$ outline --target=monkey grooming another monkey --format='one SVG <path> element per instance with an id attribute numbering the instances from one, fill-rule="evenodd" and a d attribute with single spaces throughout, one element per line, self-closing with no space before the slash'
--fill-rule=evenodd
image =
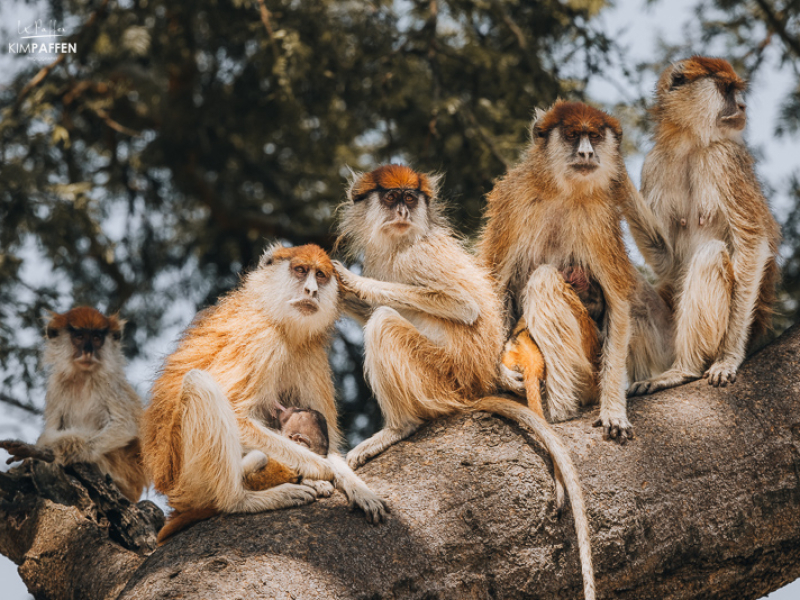
<path id="1" fill-rule="evenodd" d="M 749 346 L 769 327 L 778 273 L 776 258 L 780 234 L 755 174 L 754 161 L 742 138 L 746 120 L 746 106 L 742 96 L 747 86 L 726 60 L 696 56 L 670 65 L 662 74 L 656 87 L 654 146 L 645 161 L 642 174 L 642 195 L 631 194 L 625 210 L 634 238 L 658 278 L 658 291 L 674 311 L 675 363 L 662 375 L 633 383 L 628 395 L 648 394 L 704 376 L 716 387 L 733 383 Z"/>
<path id="2" fill-rule="evenodd" d="M 13 459 L 30 455 L 46 459 L 50 453 L 55 462 L 63 465 L 81 462 L 95 463 L 102 473 L 108 474 L 123 494 L 132 502 L 137 502 L 148 482 L 141 454 L 139 431 L 142 408 L 141 400 L 127 380 L 124 372 L 125 362 L 120 343 L 124 323 L 115 315 L 107 317 L 92 307 L 76 307 L 62 314 L 54 313 L 47 324 L 43 360 L 48 372 L 48 379 L 44 415 L 45 427 L 36 444 L 41 451 L 34 454 L 22 452 L 15 456 L 13 448 L 8 447 Z"/>
<path id="3" fill-rule="evenodd" d="M 287 408 L 276 402 L 276 409 L 280 412 L 281 435 L 301 445 L 322 456 L 327 456 L 329 447 L 327 420 L 319 411 L 294 407 Z M 298 484 L 303 479 L 295 472 L 277 461 L 271 460 L 260 468 L 244 473 L 243 484 L 246 489 L 252 491 L 262 491 L 286 483 Z M 215 508 L 206 508 L 172 513 L 160 531 L 157 540 L 159 545 L 163 545 L 173 535 L 199 521 L 208 519 L 220 513 Z"/>
<path id="4" fill-rule="evenodd" d="M 573 508 L 586 599 L 593 599 L 595 595 L 588 522 L 577 473 L 567 450 L 540 413 L 503 397 L 487 396 L 496 390 L 504 333 L 499 301 L 488 274 L 454 237 L 436 201 L 437 179 L 399 165 L 390 165 L 353 177 L 339 227 L 340 241 L 345 241 L 350 255 L 362 258 L 364 276 L 357 276 L 338 263 L 334 263 L 345 290 L 344 309 L 364 323 L 366 376 L 383 413 L 385 428 L 347 453 L 348 464 L 356 468 L 416 431 L 425 421 L 467 410 L 486 411 L 512 420 L 533 430 L 553 458 L 556 475 L 556 500 L 560 510 L 564 497 L 562 484 L 569 494 Z"/>
<path id="5" fill-rule="evenodd" d="M 313 244 L 295 248 L 271 247 L 262 257 L 257 268 L 245 277 L 242 284 L 214 307 L 199 314 L 181 340 L 177 350 L 167 358 L 161 374 L 153 386 L 151 403 L 145 414 L 144 439 L 145 458 L 157 486 L 177 512 L 217 510 L 224 513 L 255 512 L 305 504 L 320 494 L 330 494 L 330 481 L 347 496 L 350 503 L 362 509 L 370 523 L 385 520 L 387 510 L 384 504 L 353 472 L 335 451 L 323 458 L 262 424 L 270 420 L 279 398 L 287 405 L 318 410 L 325 416 L 330 444 L 335 450 L 341 441 L 331 375 L 326 349 L 339 309 L 339 287 L 334 269 L 326 253 Z M 261 490 L 248 490 L 244 483 L 246 476 L 275 460 L 305 478 L 303 484 L 287 483 Z"/>

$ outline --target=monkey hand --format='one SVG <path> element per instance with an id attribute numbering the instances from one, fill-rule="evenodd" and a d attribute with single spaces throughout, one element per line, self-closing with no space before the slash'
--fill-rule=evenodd
<path id="1" fill-rule="evenodd" d="M 526 392 L 523 373 L 509 368 L 505 365 L 501 363 L 498 378 L 498 383 L 501 389 L 511 392 L 521 397 L 526 397 Z"/>
<path id="2" fill-rule="evenodd" d="M 337 273 L 343 292 L 352 294 L 358 297 L 359 295 L 357 291 L 359 277 L 346 268 L 341 262 L 335 260 L 332 261 Z"/>
<path id="3" fill-rule="evenodd" d="M 47 462 L 53 462 L 54 458 L 53 452 L 46 448 L 27 443 L 17 440 L 2 440 L 0 443 L 0 448 L 4 449 L 10 455 L 5 464 L 10 464 L 21 461 L 27 458 L 33 458 Z"/>
<path id="4" fill-rule="evenodd" d="M 328 481 L 322 480 L 312 480 L 304 479 L 302 483 L 307 486 L 315 490 L 317 498 L 326 498 L 331 496 L 335 488 L 334 488 L 333 484 Z"/>
<path id="5" fill-rule="evenodd" d="M 608 412 L 601 409 L 600 414 L 600 418 L 594 423 L 594 427 L 603 427 L 605 435 L 610 439 L 614 440 L 623 445 L 627 443 L 628 439 L 634 439 L 635 435 L 632 426 L 624 413 L 620 415 L 613 415 Z"/>
<path id="6" fill-rule="evenodd" d="M 717 387 L 723 387 L 736 382 L 737 366 L 733 361 L 721 360 L 714 363 L 705 373 L 702 377 L 708 379 L 710 385 Z"/>
<path id="7" fill-rule="evenodd" d="M 50 448 L 54 453 L 58 462 L 64 464 L 68 464 L 82 462 L 93 462 L 94 458 L 94 453 L 89 440 L 84 435 L 73 433 L 64 433 L 47 442 L 46 446 Z"/>
<path id="8" fill-rule="evenodd" d="M 371 524 L 378 524 L 387 520 L 390 511 L 385 502 L 367 487 L 364 483 L 359 480 L 340 481 L 337 486 L 344 493 L 348 500 L 351 509 L 359 508 L 364 512 L 367 522 Z"/>

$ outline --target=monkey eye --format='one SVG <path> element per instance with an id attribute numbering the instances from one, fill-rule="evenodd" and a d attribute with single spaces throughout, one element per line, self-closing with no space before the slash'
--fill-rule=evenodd
<path id="1" fill-rule="evenodd" d="M 601 136 L 600 132 L 595 131 L 589 132 L 589 137 L 592 141 L 596 141 L 600 140 Z"/>
<path id="2" fill-rule="evenodd" d="M 565 138 L 570 141 L 575 141 L 578 137 L 578 133 L 574 131 L 568 131 L 564 133 Z"/>
<path id="3" fill-rule="evenodd" d="M 306 267 L 298 265 L 294 267 L 294 271 L 299 275 L 304 275 L 308 272 L 307 271 Z"/>
<path id="4" fill-rule="evenodd" d="M 418 201 L 418 197 L 416 193 L 411 191 L 406 191 L 403 197 L 404 203 L 409 207 L 415 206 Z"/>
<path id="5" fill-rule="evenodd" d="M 399 200 L 400 196 L 400 192 L 396 191 L 397 190 L 393 190 L 388 192 L 384 195 L 384 200 L 389 204 L 395 204 Z"/>
<path id="6" fill-rule="evenodd" d="M 683 73 L 676 73 L 672 75 L 671 85 L 671 89 L 674 89 L 683 85 L 687 83 L 688 79 Z"/>
<path id="7" fill-rule="evenodd" d="M 330 278 L 327 274 L 323 272 L 318 270 L 316 273 L 316 277 L 319 281 L 324 282 L 325 282 Z"/>

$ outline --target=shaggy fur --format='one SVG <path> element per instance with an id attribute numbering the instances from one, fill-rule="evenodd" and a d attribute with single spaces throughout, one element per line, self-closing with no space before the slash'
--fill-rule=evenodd
<path id="1" fill-rule="evenodd" d="M 152 390 L 152 399 L 145 416 L 144 441 L 145 456 L 158 490 L 167 495 L 171 506 L 180 512 L 211 508 L 224 512 L 255 512 L 306 503 L 330 487 L 285 483 L 274 488 L 255 491 L 244 486 L 247 473 L 264 466 L 264 458 L 282 463 L 307 479 L 333 481 L 352 503 L 363 509 L 371 523 L 385 519 L 386 507 L 334 452 L 326 460 L 274 431 L 278 421 L 274 418 L 276 403 L 319 410 L 326 418 L 331 446 L 337 448 L 341 440 L 330 369 L 325 351 L 338 311 L 338 285 L 333 266 L 325 253 L 315 245 L 296 248 L 273 247 L 265 253 L 256 269 L 245 277 L 242 285 L 212 308 L 200 313 L 164 366 Z"/>
<path id="2" fill-rule="evenodd" d="M 597 401 L 599 386 L 600 421 L 610 435 L 624 441 L 633 430 L 627 418 L 625 394 L 626 360 L 631 332 L 631 304 L 637 280 L 622 239 L 620 204 L 626 193 L 627 175 L 619 149 L 621 132 L 617 121 L 604 113 L 583 104 L 558 101 L 548 112 L 538 111 L 532 127 L 533 140 L 520 163 L 499 180 L 488 197 L 487 222 L 478 245 L 479 258 L 492 272 L 505 305 L 509 325 L 524 316 L 534 341 L 539 345 L 547 367 L 546 388 L 551 417 L 558 421 L 574 417 L 580 405 Z M 605 304 L 605 321 L 597 331 L 585 326 L 590 315 L 573 288 L 561 273 L 575 267 L 581 269 L 585 276 L 599 285 Z M 603 341 L 599 371 L 587 354 L 587 337 L 600 336 Z"/>
<path id="3" fill-rule="evenodd" d="M 352 256 L 363 259 L 364 276 L 358 276 L 337 264 L 337 270 L 347 292 L 345 308 L 356 307 L 352 315 L 365 322 L 366 376 L 384 414 L 385 428 L 352 450 L 346 459 L 355 468 L 417 430 L 422 422 L 464 410 L 482 410 L 503 416 L 532 429 L 552 455 L 556 473 L 556 495 L 560 510 L 565 484 L 573 505 L 587 599 L 594 599 L 594 582 L 588 526 L 581 489 L 571 458 L 542 415 L 540 402 L 528 408 L 504 398 L 485 396 L 496 389 L 504 334 L 501 306 L 489 275 L 453 236 L 436 201 L 436 179 L 426 175 L 411 176 L 407 167 L 392 165 L 355 177 L 350 189 L 349 202 L 344 205 L 339 230 Z M 370 187 L 388 176 L 398 181 L 402 178 L 408 191 L 424 193 L 424 201 L 411 207 L 387 206 L 383 199 L 383 187 Z M 534 351 L 522 351 L 510 358 L 506 369 L 531 370 L 535 378 L 541 367 Z"/>
<path id="4" fill-rule="evenodd" d="M 109 474 L 124 495 L 133 502 L 137 501 L 148 482 L 140 450 L 139 431 L 142 408 L 141 400 L 126 378 L 124 371 L 125 363 L 120 344 L 123 323 L 115 316 L 108 317 L 91 307 L 78 307 L 62 314 L 54 314 L 46 326 L 47 338 L 42 359 L 49 374 L 44 415 L 46 425 L 36 444 L 52 449 L 58 463 L 92 462 L 103 472 Z M 77 346 L 70 335 L 78 329 L 90 337 L 100 335 L 104 340 L 87 352 L 81 352 L 82 343 Z"/>
<path id="5" fill-rule="evenodd" d="M 776 257 L 780 234 L 760 188 L 754 169 L 754 162 L 743 141 L 745 106 L 741 96 L 746 84 L 725 60 L 693 57 L 669 66 L 662 74 L 656 88 L 656 103 L 652 111 L 655 122 L 655 144 L 642 169 L 642 197 L 633 197 L 625 208 L 634 238 L 658 277 L 658 291 L 674 312 L 675 361 L 671 368 L 660 376 L 633 384 L 630 395 L 649 393 L 704 376 L 714 385 L 732 383 L 749 347 L 769 327 L 778 271 Z"/>

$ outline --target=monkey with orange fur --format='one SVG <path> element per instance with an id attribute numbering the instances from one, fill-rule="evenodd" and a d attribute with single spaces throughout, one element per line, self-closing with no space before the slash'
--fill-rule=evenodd
<path id="1" fill-rule="evenodd" d="M 659 292 L 674 311 L 675 360 L 670 369 L 660 376 L 638 380 L 630 388 L 629 395 L 650 393 L 705 376 L 715 387 L 732 383 L 749 347 L 769 327 L 778 271 L 776 259 L 780 234 L 757 179 L 753 159 L 741 137 L 747 120 L 743 95 L 746 85 L 726 60 L 696 56 L 670 65 L 661 75 L 656 87 L 654 146 L 645 161 L 642 173 L 642 194 L 631 193 L 625 207 L 632 234 L 647 261 L 657 275 Z"/>
<path id="2" fill-rule="evenodd" d="M 137 502 L 148 482 L 141 454 L 139 431 L 142 408 L 141 400 L 127 380 L 124 372 L 125 362 L 120 343 L 124 323 L 115 315 L 107 317 L 92 307 L 76 307 L 62 314 L 53 314 L 47 325 L 43 361 L 49 373 L 44 414 L 45 425 L 36 445 L 51 450 L 57 464 L 95 463 L 103 473 L 109 474 L 122 493 L 133 502 Z"/>
<path id="3" fill-rule="evenodd" d="M 341 213 L 339 242 L 346 242 L 349 255 L 363 259 L 363 276 L 357 276 L 338 263 L 334 263 L 345 288 L 345 310 L 365 324 L 365 373 L 383 414 L 385 428 L 347 453 L 348 464 L 356 468 L 418 429 L 425 421 L 467 410 L 485 411 L 508 418 L 531 429 L 545 445 L 554 462 L 556 474 L 556 499 L 559 510 L 564 500 L 563 485 L 571 498 L 579 546 L 586 599 L 595 598 L 588 523 L 577 473 L 568 452 L 535 405 L 530 409 L 504 397 L 488 396 L 497 388 L 504 335 L 501 307 L 489 275 L 456 240 L 442 214 L 436 196 L 438 179 L 399 165 L 389 165 L 354 177 Z"/>
<path id="4" fill-rule="evenodd" d="M 156 485 L 177 512 L 217 510 L 226 513 L 271 510 L 308 503 L 319 494 L 330 494 L 332 480 L 354 506 L 361 507 L 370 523 L 386 519 L 386 505 L 355 475 L 336 451 L 323 458 L 274 431 L 276 403 L 318 410 L 325 416 L 330 444 L 335 450 L 341 441 L 331 375 L 326 350 L 339 309 L 339 285 L 328 255 L 315 245 L 294 248 L 272 247 L 262 257 L 257 268 L 245 277 L 242 284 L 214 307 L 199 314 L 163 367 L 162 373 L 153 386 L 151 403 L 145 414 L 144 441 L 145 458 Z M 250 490 L 244 484 L 249 473 L 261 470 L 273 459 L 305 478 L 303 484 L 285 483 L 268 489 Z"/>
<path id="5" fill-rule="evenodd" d="M 477 248 L 481 259 L 492 272 L 506 304 L 507 317 L 513 321 L 524 317 L 530 334 L 542 352 L 547 369 L 545 382 L 551 419 L 562 420 L 576 416 L 579 405 L 600 401 L 600 421 L 608 436 L 624 443 L 634 433 L 627 417 L 625 389 L 628 350 L 632 332 L 631 307 L 642 284 L 627 255 L 622 237 L 620 209 L 628 178 L 620 151 L 621 127 L 616 119 L 583 103 L 558 101 L 546 112 L 538 110 L 532 126 L 532 141 L 521 162 L 499 180 L 490 194 L 486 214 L 488 219 Z M 571 281 L 564 281 L 578 268 L 582 280 L 601 289 L 604 306 L 603 323 L 594 323 Z M 601 344 L 598 363 L 595 348 Z"/>

